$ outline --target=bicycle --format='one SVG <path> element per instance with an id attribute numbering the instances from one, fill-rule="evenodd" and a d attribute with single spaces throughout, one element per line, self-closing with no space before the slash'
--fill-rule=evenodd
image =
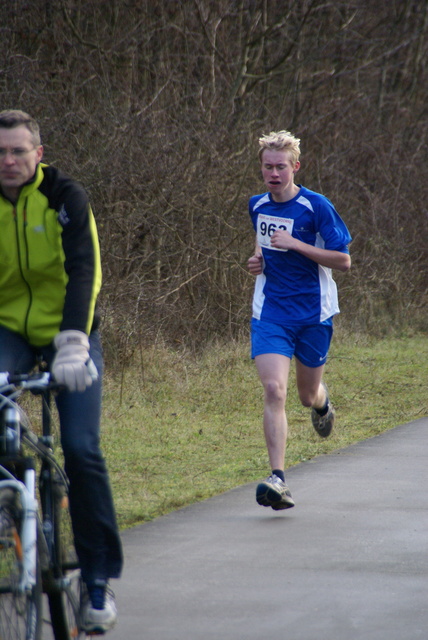
<path id="1" fill-rule="evenodd" d="M 0 373 L 0 640 L 41 640 L 44 624 L 49 622 L 43 618 L 43 592 L 47 597 L 50 611 L 50 623 L 55 640 L 68 640 L 87 637 L 80 627 L 80 613 L 82 593 L 82 583 L 78 563 L 64 543 L 64 516 L 67 512 L 68 478 L 54 454 L 50 404 L 52 394 L 60 389 L 47 372 L 38 371 L 32 374 L 18 375 Z M 42 435 L 37 435 L 32 431 L 27 413 L 15 401 L 28 391 L 41 397 L 42 411 Z M 26 449 L 32 450 L 33 456 L 27 455 Z"/>

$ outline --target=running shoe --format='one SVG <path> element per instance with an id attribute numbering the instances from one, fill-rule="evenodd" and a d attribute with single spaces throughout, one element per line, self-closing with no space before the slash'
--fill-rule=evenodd
<path id="1" fill-rule="evenodd" d="M 295 506 L 291 493 L 287 484 L 274 474 L 273 474 L 258 485 L 256 491 L 256 500 L 259 505 L 270 507 L 274 510 L 281 510 L 290 508 Z"/>
<path id="2" fill-rule="evenodd" d="M 334 425 L 335 419 L 335 410 L 333 406 L 328 398 L 328 391 L 325 383 L 322 383 L 327 395 L 328 404 L 327 405 L 327 412 L 322 417 L 313 407 L 311 413 L 312 424 L 314 428 L 319 435 L 324 438 L 328 437 L 331 433 Z"/>
<path id="3" fill-rule="evenodd" d="M 106 587 L 104 605 L 104 609 L 95 609 L 92 605 L 87 592 L 84 593 L 81 614 L 81 629 L 90 635 L 99 635 L 105 633 L 113 628 L 117 621 L 117 612 L 114 595 L 110 588 Z"/>

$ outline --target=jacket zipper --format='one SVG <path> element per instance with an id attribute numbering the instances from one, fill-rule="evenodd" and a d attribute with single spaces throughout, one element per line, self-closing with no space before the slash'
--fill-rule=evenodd
<path id="1" fill-rule="evenodd" d="M 32 290 L 24 274 L 22 265 L 23 259 L 19 236 L 19 222 L 16 208 L 14 205 L 13 214 L 15 222 L 17 245 L 19 269 L 23 283 L 24 283 L 27 289 L 29 297 L 29 302 L 25 316 L 24 323 L 24 331 L 26 339 L 29 340 L 28 331 L 28 326 L 29 316 L 32 305 Z M 27 216 L 26 207 L 28 198 L 24 201 L 23 216 L 23 223 L 25 246 L 25 261 L 28 269 L 29 267 L 29 257 L 27 236 L 26 232 L 27 222 Z"/>

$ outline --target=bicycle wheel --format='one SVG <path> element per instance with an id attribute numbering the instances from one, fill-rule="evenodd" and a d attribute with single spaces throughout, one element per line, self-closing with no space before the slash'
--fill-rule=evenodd
<path id="1" fill-rule="evenodd" d="M 22 571 L 22 547 L 19 532 L 19 523 L 15 517 L 8 513 L 4 516 L 8 518 L 7 528 L 1 526 L 0 540 L 0 640 L 40 640 L 42 629 L 42 599 L 41 576 L 39 566 L 37 563 L 36 584 L 29 592 L 22 592 L 19 587 Z"/>
<path id="2" fill-rule="evenodd" d="M 86 634 L 80 630 L 80 615 L 81 585 L 80 570 L 76 569 L 65 574 L 62 579 L 61 587 L 55 591 L 51 591 L 48 595 L 52 628 L 55 640 L 74 640 L 80 638 L 85 638 Z"/>
<path id="3" fill-rule="evenodd" d="M 52 484 L 53 504 L 55 505 L 53 526 L 55 546 L 56 567 L 55 568 L 56 578 L 54 583 L 55 587 L 48 590 L 48 597 L 53 633 L 55 640 L 73 640 L 81 638 L 86 638 L 86 634 L 80 630 L 80 614 L 82 590 L 81 576 L 74 548 L 70 517 L 68 509 L 68 501 L 64 487 L 58 478 L 54 478 Z"/>

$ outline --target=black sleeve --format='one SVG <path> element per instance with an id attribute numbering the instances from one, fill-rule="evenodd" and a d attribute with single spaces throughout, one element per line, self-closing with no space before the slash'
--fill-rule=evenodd
<path id="1" fill-rule="evenodd" d="M 51 183 L 50 188 L 49 206 L 58 212 L 58 221 L 62 227 L 62 243 L 65 256 L 64 268 L 68 278 L 63 313 L 63 317 L 60 330 L 74 329 L 89 333 L 96 323 L 95 312 L 96 300 L 101 279 L 101 269 L 99 261 L 99 253 L 98 240 L 95 223 L 86 192 L 79 184 L 52 167 L 48 167 L 45 175 Z"/>

